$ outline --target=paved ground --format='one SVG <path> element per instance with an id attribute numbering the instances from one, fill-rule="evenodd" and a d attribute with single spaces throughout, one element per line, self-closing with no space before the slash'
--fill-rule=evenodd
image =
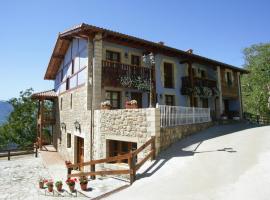
<path id="1" fill-rule="evenodd" d="M 135 182 L 132 186 L 120 192 L 110 196 L 106 199 L 113 199 L 118 200 L 125 199 L 170 200 L 174 199 L 189 200 L 266 200 L 270 200 L 270 126 L 260 127 L 255 127 L 245 124 L 236 124 L 230 125 L 216 126 L 200 133 L 185 139 L 177 143 L 160 155 L 156 162 L 154 162 L 152 166 L 148 165 L 148 169 L 144 166 L 146 170 L 141 175 L 139 180 Z"/>
<path id="2" fill-rule="evenodd" d="M 0 200 L 4 199 L 7 200 L 38 200 L 61 199 L 65 200 L 74 199 L 82 200 L 91 199 L 112 191 L 121 187 L 128 185 L 129 183 L 117 179 L 111 178 L 100 179 L 92 180 L 88 183 L 89 189 L 88 191 L 80 191 L 79 185 L 77 182 L 76 186 L 78 190 L 77 196 L 78 197 L 74 198 L 75 194 L 72 196 L 66 184 L 64 183 L 66 179 L 66 169 L 64 162 L 59 155 L 55 152 L 42 151 L 36 159 L 33 155 L 11 157 L 11 161 L 7 161 L 7 158 L 0 158 Z M 63 192 L 61 193 L 50 194 L 44 191 L 47 189 L 41 190 L 38 187 L 38 183 L 39 177 L 43 177 L 47 179 L 53 179 L 54 181 L 61 180 L 63 181 Z"/>

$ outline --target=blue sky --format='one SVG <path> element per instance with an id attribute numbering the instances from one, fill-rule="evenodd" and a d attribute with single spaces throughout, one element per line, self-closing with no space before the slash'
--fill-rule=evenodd
<path id="1" fill-rule="evenodd" d="M 53 82 L 42 80 L 58 33 L 77 24 L 84 22 L 157 42 L 162 40 L 167 45 L 184 50 L 192 48 L 195 53 L 240 67 L 244 64 L 242 50 L 253 44 L 270 41 L 270 28 L 269 24 L 270 14 L 270 1 L 266 0 L 251 1 L 247 0 L 191 0 L 187 1 L 179 0 L 168 0 L 164 1 L 152 0 L 101 0 L 97 1 L 91 0 L 50 0 L 38 1 L 34 0 L 16 1 L 10 0 L 1 2 L 0 23 L 0 56 L 1 60 L 0 69 L 0 99 L 5 100 L 19 95 L 19 91 L 32 87 L 36 92 L 53 88 Z"/>

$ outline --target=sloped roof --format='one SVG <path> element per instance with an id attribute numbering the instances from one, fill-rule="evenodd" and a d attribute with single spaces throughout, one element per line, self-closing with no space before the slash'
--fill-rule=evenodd
<path id="1" fill-rule="evenodd" d="M 54 80 L 57 73 L 59 69 L 62 59 L 63 59 L 72 38 L 76 36 L 77 37 L 88 38 L 88 36 L 93 35 L 97 33 L 102 33 L 105 40 L 112 40 L 120 42 L 126 42 L 131 45 L 135 45 L 135 44 L 143 49 L 147 49 L 154 52 L 161 52 L 161 53 L 180 57 L 185 59 L 194 61 L 202 63 L 206 63 L 211 64 L 215 66 L 219 66 L 233 69 L 242 73 L 248 73 L 248 71 L 244 69 L 228 64 L 224 63 L 211 59 L 198 55 L 181 50 L 174 48 L 158 43 L 146 40 L 132 36 L 113 31 L 95 26 L 82 23 L 82 24 L 73 27 L 59 34 L 46 72 L 44 78 L 50 80 Z"/>
<path id="2" fill-rule="evenodd" d="M 44 91 L 32 94 L 32 99 L 53 99 L 58 97 L 57 93 L 53 90 L 47 90 L 49 91 Z"/>

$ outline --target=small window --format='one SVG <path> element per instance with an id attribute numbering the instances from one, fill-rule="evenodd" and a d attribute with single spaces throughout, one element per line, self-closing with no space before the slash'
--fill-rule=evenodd
<path id="1" fill-rule="evenodd" d="M 66 80 L 66 90 L 69 90 L 70 88 L 70 80 L 69 76 Z"/>
<path id="2" fill-rule="evenodd" d="M 63 106 L 63 98 L 61 96 L 60 103 L 60 110 L 62 110 Z"/>
<path id="3" fill-rule="evenodd" d="M 140 66 L 140 56 L 132 55 L 131 56 L 131 64 L 133 65 Z"/>
<path id="4" fill-rule="evenodd" d="M 207 78 L 206 71 L 205 70 L 201 70 L 201 78 Z"/>
<path id="5" fill-rule="evenodd" d="M 69 133 L 67 133 L 67 148 L 71 148 L 71 134 Z"/>
<path id="6" fill-rule="evenodd" d="M 106 53 L 106 60 L 108 60 L 116 62 L 120 62 L 120 53 L 118 52 L 111 51 L 107 50 Z"/>
<path id="7" fill-rule="evenodd" d="M 174 77 L 173 64 L 169 63 L 164 63 L 164 87 L 167 88 L 173 88 L 174 86 Z"/>
<path id="8" fill-rule="evenodd" d="M 74 95 L 70 94 L 70 109 L 72 109 L 73 103 L 73 96 Z"/>
<path id="9" fill-rule="evenodd" d="M 74 74 L 74 68 L 75 68 L 74 64 L 74 60 L 72 60 L 71 67 L 71 74 Z"/>
<path id="10" fill-rule="evenodd" d="M 174 106 L 175 104 L 174 99 L 174 95 L 165 95 L 165 104 L 167 105 Z"/>
<path id="11" fill-rule="evenodd" d="M 128 142 L 113 140 L 108 140 L 107 143 L 108 152 L 107 156 L 110 157 L 121 155 L 125 154 L 137 149 L 137 143 L 132 142 Z M 127 158 L 126 160 L 119 161 L 117 162 L 127 163 L 129 163 L 128 162 Z"/>
<path id="12" fill-rule="evenodd" d="M 208 99 L 206 98 L 201 98 L 202 106 L 204 108 L 208 108 Z"/>
<path id="13" fill-rule="evenodd" d="M 106 100 L 110 101 L 111 105 L 113 109 L 120 109 L 120 92 L 114 91 L 106 91 L 106 92 L 105 96 Z"/>
<path id="14" fill-rule="evenodd" d="M 233 85 L 232 78 L 232 73 L 230 72 L 226 72 L 226 80 L 228 87 L 231 87 Z"/>

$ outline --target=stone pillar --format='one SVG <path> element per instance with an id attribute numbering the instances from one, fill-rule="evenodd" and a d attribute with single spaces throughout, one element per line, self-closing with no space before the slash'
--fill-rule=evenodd
<path id="1" fill-rule="evenodd" d="M 102 70 L 102 35 L 103 34 L 99 33 L 95 35 L 94 40 L 94 50 L 93 69 L 93 109 L 98 109 L 100 108 L 101 98 L 101 88 Z"/>
<path id="2" fill-rule="evenodd" d="M 241 76 L 240 72 L 237 72 L 237 77 L 238 89 L 238 93 L 239 107 L 239 113 L 241 120 L 243 117 L 242 102 L 242 98 L 241 85 L 240 76 Z"/>
<path id="3" fill-rule="evenodd" d="M 147 109 L 147 120 L 148 126 L 147 131 L 151 136 L 155 136 L 155 142 L 156 154 L 157 156 L 160 151 L 160 109 L 158 108 L 151 108 Z"/>
<path id="4" fill-rule="evenodd" d="M 221 77 L 220 66 L 217 66 L 217 84 L 219 92 L 218 101 L 217 110 L 216 114 L 217 112 L 217 118 L 219 119 L 221 114 L 222 114 L 223 107 L 222 96 L 222 92 L 221 81 Z"/>

